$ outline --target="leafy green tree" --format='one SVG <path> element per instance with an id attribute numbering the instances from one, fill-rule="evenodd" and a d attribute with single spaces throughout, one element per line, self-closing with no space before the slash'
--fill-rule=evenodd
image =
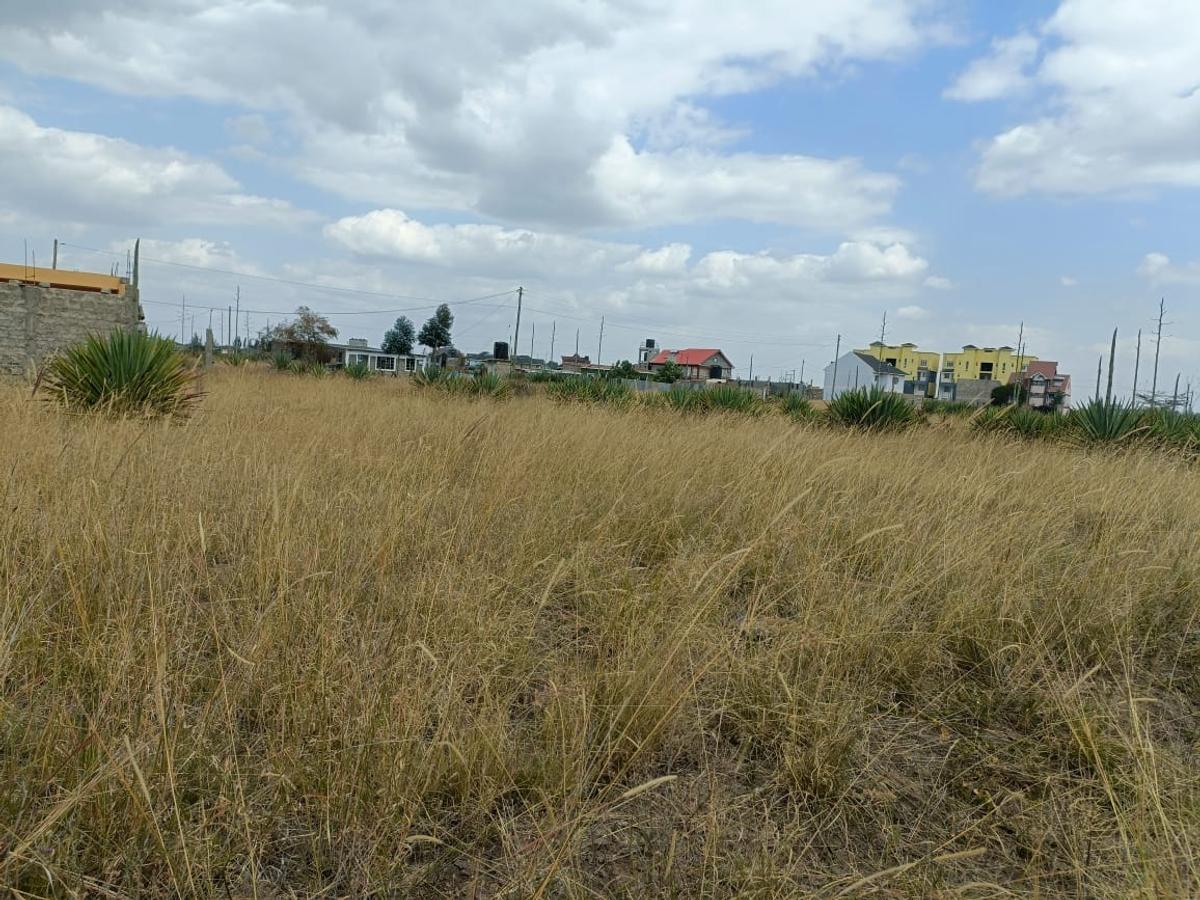
<path id="1" fill-rule="evenodd" d="M 188 346 L 191 351 L 196 353 L 201 352 L 204 348 L 203 341 L 197 333 L 193 333 Z"/>
<path id="2" fill-rule="evenodd" d="M 672 360 L 669 360 L 660 367 L 655 376 L 655 381 L 666 383 L 673 383 L 681 379 L 684 373 L 682 367 Z"/>
<path id="3" fill-rule="evenodd" d="M 627 360 L 621 360 L 613 366 L 608 375 L 613 378 L 628 379 L 636 380 L 639 376 L 639 374 L 631 362 Z"/>
<path id="4" fill-rule="evenodd" d="M 454 320 L 452 313 L 446 304 L 440 304 L 434 314 L 423 326 L 418 337 L 418 342 L 422 345 L 430 348 L 432 355 L 436 355 L 438 350 L 451 347 L 451 330 Z"/>
<path id="5" fill-rule="evenodd" d="M 338 335 L 337 329 L 331 325 L 327 318 L 316 313 L 306 306 L 299 306 L 294 320 L 283 322 L 260 334 L 264 342 L 282 342 L 293 345 L 297 348 L 300 356 L 306 359 L 315 359 L 323 355 L 325 347 L 330 339 Z"/>
<path id="6" fill-rule="evenodd" d="M 407 355 L 411 353 L 415 342 L 415 328 L 413 322 L 405 316 L 398 317 L 393 326 L 385 332 L 381 348 L 384 352 L 399 355 Z"/>

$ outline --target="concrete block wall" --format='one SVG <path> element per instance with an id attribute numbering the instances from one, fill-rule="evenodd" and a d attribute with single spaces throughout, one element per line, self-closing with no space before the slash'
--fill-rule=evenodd
<path id="1" fill-rule="evenodd" d="M 20 374 L 50 355 L 93 334 L 103 335 L 115 330 L 131 330 L 141 327 L 142 315 L 135 288 L 128 286 L 124 295 L 45 287 L 40 285 L 15 282 L 0 282 L 0 373 Z"/>

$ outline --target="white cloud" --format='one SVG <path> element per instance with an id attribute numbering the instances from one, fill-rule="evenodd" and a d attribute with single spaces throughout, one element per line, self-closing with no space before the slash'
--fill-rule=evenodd
<path id="1" fill-rule="evenodd" d="M 1152 252 L 1145 255 L 1138 269 L 1138 273 L 1147 280 L 1157 284 L 1200 284 L 1200 261 L 1181 264 L 1173 263 L 1167 255 L 1159 252 Z"/>
<path id="2" fill-rule="evenodd" d="M 927 287 L 939 290 L 951 290 L 954 286 L 952 281 L 946 277 L 935 275 L 931 275 L 925 279 L 924 284 Z"/>
<path id="3" fill-rule="evenodd" d="M 65 225 L 96 222 L 108 224 L 147 225 L 182 222 L 203 223 L 288 224 L 303 220 L 304 215 L 282 201 L 245 194 L 236 181 L 218 165 L 171 148 L 148 148 L 103 135 L 41 127 L 29 116 L 11 107 L 0 106 L 0 210 L 21 215 L 30 220 L 54 222 Z"/>
<path id="4" fill-rule="evenodd" d="M 916 321 L 928 318 L 930 312 L 920 305 L 907 305 L 900 307 L 897 311 L 897 317 L 904 320 L 912 321 Z"/>
<path id="5" fill-rule="evenodd" d="M 1043 91 L 1045 115 L 1018 124 L 984 144 L 975 183 L 984 191 L 1005 195 L 1039 192 L 1070 195 L 1130 191 L 1163 186 L 1200 187 L 1200 98 L 1196 62 L 1200 52 L 1200 19 L 1193 0 L 1064 0 L 1041 30 L 1043 56 L 1029 83 Z M 1024 79 L 998 79 L 975 89 L 978 96 L 1006 96 L 1026 85 Z"/>
<path id="6" fill-rule="evenodd" d="M 990 54 L 972 63 L 945 92 L 945 96 L 951 99 L 966 101 L 992 100 L 1026 90 L 1031 86 L 1027 70 L 1035 62 L 1040 43 L 1033 35 L 1019 34 L 1011 37 L 993 41 Z"/>
<path id="7" fill-rule="evenodd" d="M 785 255 L 718 250 L 708 253 L 689 266 L 693 248 L 677 242 L 653 249 L 638 244 L 601 241 L 569 235 L 508 228 L 492 224 L 427 225 L 398 210 L 386 209 L 341 219 L 325 227 L 326 237 L 362 257 L 447 267 L 481 275 L 526 274 L 566 276 L 579 280 L 618 283 L 634 278 L 682 280 L 697 288 L 716 291 L 751 289 L 763 283 L 886 286 L 907 291 L 920 284 L 930 264 L 903 244 L 845 240 L 830 254 L 808 253 Z"/>
<path id="8" fill-rule="evenodd" d="M 1078 281 L 1075 277 L 1069 276 L 1062 276 L 1060 279 L 1060 283 L 1063 287 L 1072 288 L 1078 286 Z"/>
<path id="9" fill-rule="evenodd" d="M 287 0 L 265 3 L 136 0 L 99 11 L 84 3 L 27 4 L 9 20 L 0 56 L 30 72 L 72 78 L 124 93 L 196 97 L 282 117 L 298 140 L 292 171 L 327 189 L 374 204 L 464 210 L 530 226 L 649 225 L 735 218 L 798 224 L 830 234 L 887 213 L 897 184 L 892 176 L 868 171 L 854 160 L 721 152 L 735 132 L 705 108 L 705 99 L 762 88 L 787 78 L 809 78 L 833 68 L 847 73 L 857 61 L 895 58 L 932 41 L 927 0 L 845 0 L 799 11 L 789 0 L 766 0 L 747 6 L 710 0 L 574 3 L 567 0 L 531 0 L 516 7 L 483 4 L 466 16 L 457 4 L 426 7 L 416 16 L 405 5 Z M 242 117 L 229 125 L 250 146 L 267 140 L 266 122 Z M 113 54 L 114 45 L 138 47 L 135 54 Z"/>

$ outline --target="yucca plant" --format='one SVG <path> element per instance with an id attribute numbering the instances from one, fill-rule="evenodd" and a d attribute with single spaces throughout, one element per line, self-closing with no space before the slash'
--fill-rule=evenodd
<path id="1" fill-rule="evenodd" d="M 274 369 L 278 371 L 288 371 L 291 367 L 293 360 L 291 356 L 285 352 L 281 351 L 276 351 L 271 357 L 271 363 Z"/>
<path id="2" fill-rule="evenodd" d="M 1145 427 L 1148 438 L 1165 447 L 1181 449 L 1190 451 L 1200 449 L 1200 417 L 1167 409 L 1149 409 L 1140 414 L 1140 423 Z"/>
<path id="3" fill-rule="evenodd" d="M 698 392 L 701 396 L 700 408 L 705 411 L 720 411 L 735 412 L 750 415 L 755 415 L 761 412 L 763 403 L 761 399 L 752 392 L 734 385 L 726 385 L 712 387 Z"/>
<path id="4" fill-rule="evenodd" d="M 1076 409 L 1070 415 L 1070 429 L 1076 439 L 1082 442 L 1100 444 L 1127 440 L 1139 433 L 1145 432 L 1147 428 L 1142 422 L 1141 412 L 1130 403 L 1124 403 L 1094 399 L 1084 406 Z"/>
<path id="5" fill-rule="evenodd" d="M 801 421 L 811 418 L 815 413 L 811 403 L 805 395 L 799 393 L 791 392 L 782 397 L 780 406 L 783 413 L 795 421 Z"/>
<path id="6" fill-rule="evenodd" d="M 143 415 L 167 415 L 178 419 L 188 416 L 201 396 L 196 387 L 198 374 L 193 364 L 176 348 L 174 341 L 138 331 L 115 331 L 106 336 L 93 336 L 52 358 L 38 377 L 38 389 L 45 391 L 46 398 L 76 410 L 101 411 L 120 416 Z"/>
<path id="7" fill-rule="evenodd" d="M 362 362 L 355 362 L 345 366 L 343 370 L 345 375 L 353 380 L 359 381 L 364 380 L 370 377 L 371 371 L 368 365 Z"/>
<path id="8" fill-rule="evenodd" d="M 914 408 L 899 394 L 886 392 L 878 387 L 842 392 L 828 404 L 828 416 L 834 422 L 845 426 L 867 430 L 883 430 L 904 428 L 913 424 L 917 418 Z"/>
<path id="9" fill-rule="evenodd" d="M 220 355 L 220 359 L 224 363 L 235 367 L 244 365 L 248 359 L 247 355 L 239 351 L 234 351 Z"/>
<path id="10" fill-rule="evenodd" d="M 701 407 L 703 402 L 699 391 L 676 385 L 664 394 L 665 401 L 671 408 L 685 412 L 691 412 L 698 411 Z"/>
<path id="11" fill-rule="evenodd" d="M 473 391 L 476 395 L 490 397 L 494 399 L 504 399 L 508 397 L 511 391 L 509 380 L 493 372 L 481 371 L 475 374 L 472 379 L 472 385 Z"/>

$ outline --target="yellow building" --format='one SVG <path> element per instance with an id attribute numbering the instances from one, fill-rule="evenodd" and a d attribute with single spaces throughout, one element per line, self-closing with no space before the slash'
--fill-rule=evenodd
<path id="1" fill-rule="evenodd" d="M 919 349 L 914 343 L 905 343 L 898 345 L 887 345 L 875 340 L 868 348 L 856 351 L 896 367 L 906 374 L 908 381 L 915 382 L 916 386 L 913 392 L 932 396 L 933 387 L 936 381 L 940 357 L 940 353 Z"/>
<path id="2" fill-rule="evenodd" d="M 1002 385 L 1008 383 L 1011 375 L 1025 369 L 1031 361 L 1036 361 L 1037 357 L 1026 354 L 1019 354 L 1010 346 L 980 348 L 969 344 L 964 346 L 961 352 L 943 354 L 940 371 L 940 382 L 944 385 L 963 380 L 995 381 Z"/>
<path id="3" fill-rule="evenodd" d="M 866 354 L 881 361 L 895 366 L 914 379 L 919 370 L 937 371 L 940 356 L 938 352 L 921 350 L 914 343 L 906 343 L 899 345 L 885 345 L 876 340 L 868 348 L 854 351 Z"/>

